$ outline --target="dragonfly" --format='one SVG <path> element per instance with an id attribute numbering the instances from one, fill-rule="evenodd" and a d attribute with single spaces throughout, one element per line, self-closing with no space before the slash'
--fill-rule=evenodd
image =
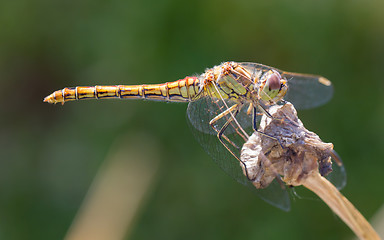
<path id="1" fill-rule="evenodd" d="M 45 98 L 44 102 L 56 104 L 70 101 L 88 99 L 106 99 L 110 98 L 131 99 L 140 99 L 171 102 L 188 102 L 187 115 L 188 122 L 194 136 L 204 149 L 221 168 L 237 181 L 252 188 L 258 196 L 267 202 L 283 210 L 290 210 L 290 199 L 286 189 L 281 187 L 278 181 L 274 181 L 268 186 L 257 189 L 252 184 L 253 179 L 248 176 L 245 164 L 240 159 L 241 148 L 253 132 L 258 131 L 257 127 L 261 117 L 264 114 L 271 117 L 268 111 L 269 107 L 276 104 L 283 104 L 287 101 L 292 102 L 297 109 L 307 109 L 316 107 L 326 103 L 332 98 L 333 92 L 332 82 L 322 76 L 288 72 L 258 63 L 244 62 L 240 63 L 229 61 L 208 69 L 199 76 L 188 76 L 177 81 L 158 84 L 91 86 L 64 88 L 54 92 Z M 332 175 L 333 179 L 340 188 L 345 184 L 345 169 L 334 164 L 338 173 Z"/>

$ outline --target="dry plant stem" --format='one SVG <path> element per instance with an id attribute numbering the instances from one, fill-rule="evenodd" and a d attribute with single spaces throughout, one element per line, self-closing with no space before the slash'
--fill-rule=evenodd
<path id="1" fill-rule="evenodd" d="M 98 240 L 127 239 L 135 226 L 137 217 L 140 213 L 140 207 L 146 203 L 146 196 L 150 191 L 158 169 L 159 151 L 158 145 L 150 135 L 136 133 L 133 137 L 131 132 L 117 138 L 111 148 L 109 154 L 102 165 L 90 188 L 84 201 L 64 239 L 67 240 L 80 240 L 87 239 Z"/>
<path id="2" fill-rule="evenodd" d="M 292 104 L 288 103 L 282 106 L 273 106 L 268 110 L 273 118 L 263 116 L 260 125 L 260 131 L 265 134 L 254 133 L 243 146 L 241 156 L 241 158 L 247 168 L 248 175 L 252 177 L 253 181 L 253 185 L 257 188 L 266 188 L 272 182 L 274 178 L 279 177 L 288 185 L 293 186 L 298 186 L 303 185 L 319 196 L 355 233 L 361 239 L 381 239 L 368 222 L 358 211 L 337 189 L 333 184 L 323 177 L 332 172 L 332 166 L 331 157 L 334 156 L 333 144 L 329 143 L 325 143 L 314 133 L 306 129 L 298 117 L 295 109 Z"/>
<path id="3" fill-rule="evenodd" d="M 303 183 L 304 186 L 312 191 L 316 194 L 338 215 L 354 232 L 360 239 L 380 240 L 381 239 L 369 223 L 353 205 L 338 191 L 336 187 L 325 178 L 321 176 L 318 172 L 313 172 L 313 174 L 309 175 Z"/>

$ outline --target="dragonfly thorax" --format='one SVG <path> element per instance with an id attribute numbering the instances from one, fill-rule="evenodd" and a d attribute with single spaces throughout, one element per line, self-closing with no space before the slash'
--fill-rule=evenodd
<path id="1" fill-rule="evenodd" d="M 205 86 L 211 89 L 211 96 L 218 98 L 244 101 L 245 102 L 254 102 L 261 101 L 266 105 L 273 105 L 280 101 L 285 95 L 287 91 L 287 80 L 281 76 L 278 71 L 271 69 L 268 71 L 263 71 L 255 69 L 255 71 L 250 71 L 239 64 L 234 62 L 226 62 L 218 66 L 207 70 L 203 76 L 205 80 Z"/>

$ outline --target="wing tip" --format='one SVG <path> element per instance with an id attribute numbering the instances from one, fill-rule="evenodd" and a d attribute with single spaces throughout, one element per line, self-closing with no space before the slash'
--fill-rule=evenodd
<path id="1" fill-rule="evenodd" d="M 326 86 L 331 86 L 332 85 L 331 81 L 323 77 L 321 77 L 318 79 L 319 83 L 320 83 Z"/>

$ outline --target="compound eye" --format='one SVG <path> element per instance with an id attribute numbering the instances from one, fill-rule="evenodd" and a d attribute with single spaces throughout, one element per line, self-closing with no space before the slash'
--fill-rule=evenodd
<path id="1" fill-rule="evenodd" d="M 280 89 L 281 85 L 280 79 L 281 81 L 281 77 L 278 73 L 274 72 L 268 77 L 266 84 L 268 86 L 270 91 L 272 90 L 276 90 Z"/>

